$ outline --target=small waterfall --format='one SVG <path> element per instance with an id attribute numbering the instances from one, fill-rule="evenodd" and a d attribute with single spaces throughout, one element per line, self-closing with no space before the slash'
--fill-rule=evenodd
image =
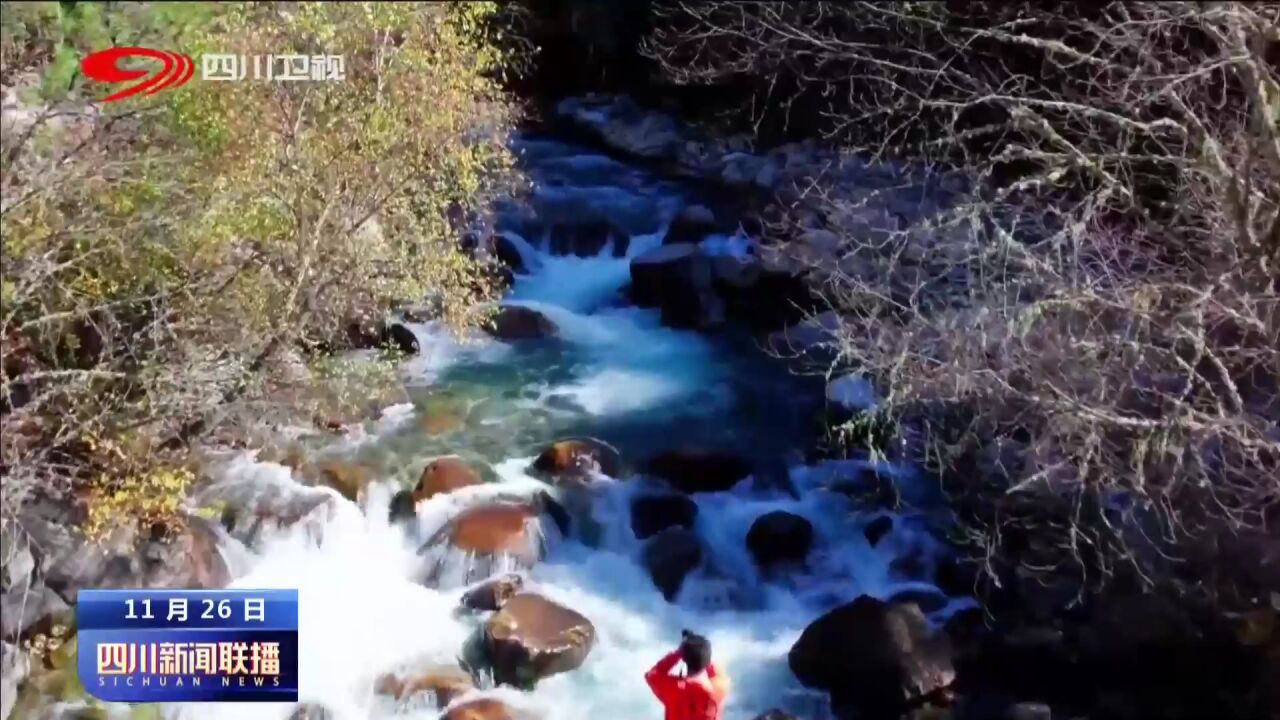
<path id="1" fill-rule="evenodd" d="M 807 624 L 824 612 L 863 593 L 881 597 L 930 586 L 898 577 L 893 560 L 910 554 L 929 564 L 937 548 L 909 516 L 896 517 L 892 531 L 872 548 L 861 529 L 869 519 L 829 486 L 866 469 L 866 463 L 843 461 L 789 468 L 798 497 L 758 490 L 750 477 L 728 492 L 697 495 L 696 532 L 705 560 L 685 581 L 675 602 L 665 601 L 644 566 L 644 544 L 631 531 L 631 505 L 638 495 L 660 491 L 642 478 L 602 478 L 572 497 L 524 473 L 537 449 L 558 437 L 587 434 L 605 438 L 634 463 L 654 449 L 699 442 L 762 452 L 789 443 L 788 408 L 766 404 L 754 409 L 741 396 L 743 386 L 777 384 L 773 396 L 787 397 L 785 370 L 769 377 L 708 337 L 662 327 L 656 312 L 629 306 L 619 296 L 629 280 L 629 259 L 661 244 L 667 223 L 684 201 L 678 190 L 609 159 L 554 142 L 527 140 L 522 143 L 537 187 L 533 207 L 539 218 L 562 223 L 582 213 L 605 214 L 614 225 L 634 231 L 621 258 L 608 246 L 594 258 L 549 254 L 515 232 L 505 233 L 526 266 L 506 301 L 535 309 L 558 326 L 556 341 L 506 345 L 481 335 L 459 344 L 432 323 L 411 326 L 424 351 L 401 368 L 414 395 L 414 407 L 398 407 L 370 426 L 358 442 L 337 446 L 375 475 L 359 506 L 327 490 L 304 487 L 285 467 L 240 456 L 222 468 L 223 483 L 242 483 L 253 498 L 286 505 L 323 493 L 323 507 L 288 530 L 257 532 L 247 548 L 238 546 L 235 587 L 298 588 L 301 608 L 301 701 L 323 705 L 339 720 L 438 718 L 430 703 L 400 704 L 373 691 L 377 676 L 417 663 L 454 663 L 482 619 L 454 613 L 464 585 L 476 574 L 519 569 L 511 557 L 477 558 L 444 546 L 420 547 L 466 509 L 498 499 L 525 501 L 547 491 L 596 529 L 591 533 L 549 534 L 546 555 L 527 572 L 528 587 L 587 616 L 597 628 L 597 642 L 581 668 L 542 680 L 532 693 L 492 687 L 476 692 L 557 720 L 648 720 L 662 712 L 643 681 L 643 671 L 678 643 L 681 628 L 696 629 L 711 639 L 717 662 L 735 677 L 726 720 L 746 720 L 771 707 L 784 707 L 803 717 L 823 717 L 827 700 L 798 686 L 787 666 L 786 653 Z M 774 510 L 800 515 L 812 525 L 816 540 L 806 569 L 774 578 L 761 575 L 744 540 L 755 519 Z M 417 507 L 417 525 L 407 530 L 387 520 L 392 493 L 412 483 L 430 457 L 456 453 L 496 475 L 497 481 L 433 497 Z M 166 708 L 170 720 L 287 720 L 294 706 L 229 704 Z M 747 252 L 739 240 L 723 237 L 716 252 Z M 436 568 L 430 587 L 422 581 L 424 565 Z"/>

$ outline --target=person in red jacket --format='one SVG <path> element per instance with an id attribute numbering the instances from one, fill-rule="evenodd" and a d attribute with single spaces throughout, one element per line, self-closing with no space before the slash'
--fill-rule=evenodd
<path id="1" fill-rule="evenodd" d="M 711 647 L 708 639 L 684 629 L 681 645 L 656 663 L 645 675 L 645 680 L 654 694 L 664 706 L 666 720 L 720 720 L 722 707 L 729 691 L 729 678 L 723 673 L 718 671 L 711 661 Z M 673 676 L 671 672 L 677 663 L 683 660 L 687 671 L 683 677 Z"/>

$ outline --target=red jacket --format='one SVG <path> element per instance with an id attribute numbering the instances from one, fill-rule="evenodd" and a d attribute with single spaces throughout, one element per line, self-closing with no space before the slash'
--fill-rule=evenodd
<path id="1" fill-rule="evenodd" d="M 726 677 L 717 674 L 714 664 L 708 664 L 705 675 L 689 679 L 670 675 L 670 671 L 682 659 L 678 649 L 658 661 L 645 675 L 645 679 L 654 694 L 663 704 L 665 711 L 665 720 L 719 720 L 721 709 L 728 692 L 728 682 Z"/>

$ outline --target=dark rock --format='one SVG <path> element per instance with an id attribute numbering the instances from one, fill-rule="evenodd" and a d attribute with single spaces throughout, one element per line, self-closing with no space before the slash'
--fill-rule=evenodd
<path id="1" fill-rule="evenodd" d="M 864 535 L 871 546 L 875 547 L 882 538 L 893 530 L 894 524 L 893 517 L 888 515 L 881 515 L 870 522 L 866 525 L 863 531 Z"/>
<path id="2" fill-rule="evenodd" d="M 493 253 L 503 265 L 515 273 L 524 274 L 530 270 L 526 265 L 524 257 L 515 241 L 503 234 L 498 234 L 493 239 Z"/>
<path id="3" fill-rule="evenodd" d="M 663 495 L 642 496 L 634 499 L 631 508 L 631 525 L 636 538 L 645 539 L 671 527 L 693 528 L 699 509 L 693 500 L 682 494 Z"/>
<path id="4" fill-rule="evenodd" d="M 712 276 L 710 259 L 701 255 L 697 246 L 690 243 L 681 243 L 656 248 L 633 259 L 630 264 L 631 296 L 633 302 L 642 307 L 666 307 L 677 302 L 684 302 L 692 298 L 696 300 L 701 291 L 710 289 Z"/>
<path id="5" fill-rule="evenodd" d="M 390 347 L 394 347 L 406 354 L 418 354 L 421 348 L 417 336 L 407 327 L 400 323 L 393 323 L 386 327 L 380 344 Z"/>
<path id="6" fill-rule="evenodd" d="M 643 550 L 643 562 L 655 584 L 662 592 L 669 602 L 675 599 L 686 576 L 701 564 L 703 551 L 699 538 L 690 530 L 679 527 L 671 527 L 649 539 Z"/>
<path id="7" fill-rule="evenodd" d="M 482 480 L 477 472 L 458 456 L 443 456 L 433 460 L 426 465 L 412 492 L 413 505 L 427 500 L 438 494 L 446 494 L 458 489 L 480 484 Z"/>
<path id="8" fill-rule="evenodd" d="M 390 501 L 388 515 L 389 522 L 393 524 L 415 518 L 416 514 L 415 504 L 412 491 L 408 490 L 402 490 L 395 493 Z"/>
<path id="9" fill-rule="evenodd" d="M 496 611 L 501 609 L 509 600 L 520 592 L 524 586 L 524 579 L 520 574 L 509 573 L 483 582 L 467 590 L 460 599 L 461 606 L 467 609 L 475 611 Z"/>
<path id="10" fill-rule="evenodd" d="M 509 341 L 555 337 L 558 332 L 558 326 L 538 311 L 528 307 L 517 305 L 503 305 L 486 328 L 489 334 L 500 340 Z"/>
<path id="11" fill-rule="evenodd" d="M 762 492 L 775 492 L 785 494 L 797 500 L 800 496 L 791 477 L 790 470 L 785 460 L 776 456 L 756 462 L 752 472 L 752 486 L 755 491 Z"/>
<path id="12" fill-rule="evenodd" d="M 757 565 L 763 569 L 782 563 L 803 563 L 813 545 L 813 529 L 811 523 L 804 517 L 783 511 L 774 511 L 762 515 L 753 522 L 746 537 L 746 544 Z"/>
<path id="13" fill-rule="evenodd" d="M 691 205 L 683 209 L 679 215 L 673 219 L 664 238 L 664 245 L 669 245 L 683 243 L 697 244 L 708 236 L 718 231 L 714 214 L 707 208 L 697 205 Z"/>
<path id="14" fill-rule="evenodd" d="M 531 689 L 538 680 L 579 667 L 586 658 L 595 643 L 596 630 L 589 620 L 577 612 L 536 594 L 525 592 L 515 596 L 487 621 L 484 632 L 485 647 L 492 666 L 495 682 Z"/>
<path id="15" fill-rule="evenodd" d="M 554 442 L 542 451 L 532 464 L 530 470 L 537 475 L 553 478 L 572 477 L 579 476 L 588 471 L 601 473 L 612 478 L 620 477 L 622 470 L 621 458 L 617 450 L 610 445 L 600 440 L 592 438 L 570 438 Z"/>
<path id="16" fill-rule="evenodd" d="M 920 703 L 952 684 L 955 678 L 951 648 L 946 636 L 934 632 L 919 608 L 911 605 L 888 604 L 865 595 L 852 602 L 832 610 L 809 625 L 788 654 L 789 666 L 803 685 L 831 692 L 833 705 L 853 706 L 872 717 L 891 716 Z"/>
<path id="17" fill-rule="evenodd" d="M 642 468 L 645 473 L 664 480 L 676 489 L 686 493 L 726 491 L 751 474 L 752 467 L 749 462 L 733 452 L 696 448 L 674 448 L 651 457 Z"/>
<path id="18" fill-rule="evenodd" d="M 353 349 L 361 350 L 378 348 L 381 344 L 387 332 L 385 321 L 362 317 L 353 317 L 347 322 L 345 327 L 348 345 Z"/>

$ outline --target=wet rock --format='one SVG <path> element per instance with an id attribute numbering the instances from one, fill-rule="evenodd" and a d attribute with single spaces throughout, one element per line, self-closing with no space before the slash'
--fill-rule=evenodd
<path id="1" fill-rule="evenodd" d="M 460 605 L 466 609 L 476 611 L 498 611 L 524 588 L 524 579 L 520 574 L 510 573 L 483 582 L 467 590 L 460 599 Z"/>
<path id="2" fill-rule="evenodd" d="M 664 325 L 685 328 L 709 327 L 717 321 L 717 311 L 723 316 L 723 309 L 717 307 L 717 298 L 712 290 L 712 270 L 711 259 L 701 254 L 697 246 L 689 243 L 679 243 L 656 248 L 633 259 L 630 266 L 632 301 L 642 307 L 658 307 L 662 312 Z"/>
<path id="3" fill-rule="evenodd" d="M 383 345 L 399 349 L 402 353 L 415 355 L 420 352 L 420 344 L 416 335 L 407 327 L 400 323 L 394 323 L 386 327 L 382 340 Z"/>
<path id="4" fill-rule="evenodd" d="M 924 613 L 931 614 L 945 607 L 951 601 L 946 595 L 935 589 L 917 588 L 919 589 L 905 589 L 894 594 L 888 601 L 892 604 L 909 604 L 917 606 Z"/>
<path id="5" fill-rule="evenodd" d="M 195 499 L 198 507 L 219 510 L 223 527 L 236 539 L 250 547 L 257 545 L 265 533 L 288 529 L 303 521 L 318 534 L 324 520 L 335 511 L 337 502 L 335 495 L 326 489 L 305 486 L 288 479 L 264 473 L 227 479 L 210 485 L 198 492 Z"/>
<path id="6" fill-rule="evenodd" d="M 463 427 L 464 421 L 461 410 L 441 404 L 433 403 L 422 410 L 417 419 L 417 425 L 424 433 L 430 436 L 442 435 L 457 431 Z"/>
<path id="7" fill-rule="evenodd" d="M 527 273 L 529 269 L 526 265 L 524 257 L 515 241 L 503 234 L 499 234 L 493 237 L 493 248 L 494 254 L 500 262 L 514 272 L 521 274 Z"/>
<path id="8" fill-rule="evenodd" d="M 443 456 L 433 460 L 426 465 L 412 492 L 413 501 L 415 505 L 439 494 L 446 494 L 458 489 L 480 484 L 482 480 L 477 472 L 458 456 Z"/>
<path id="9" fill-rule="evenodd" d="M 674 158 L 682 139 L 679 124 L 670 116 L 642 109 L 630 98 L 620 96 L 612 98 L 590 97 L 565 99 L 556 107 L 557 115 L 573 123 L 613 149 L 629 155 L 652 160 Z"/>
<path id="10" fill-rule="evenodd" d="M 808 356 L 819 352 L 822 344 L 831 342 L 834 334 L 841 327 L 841 320 L 838 314 L 833 311 L 827 311 L 769 335 L 766 344 L 769 350 L 784 357 Z"/>
<path id="11" fill-rule="evenodd" d="M 631 506 L 631 526 L 637 539 L 646 539 L 668 528 L 674 527 L 693 528 L 698 512 L 697 504 L 690 498 L 682 494 L 643 496 L 634 499 Z"/>
<path id="12" fill-rule="evenodd" d="M 786 461 L 780 457 L 770 457 L 756 463 L 752 472 L 752 489 L 758 492 L 784 494 L 796 499 L 801 497 L 791 477 L 790 470 Z"/>
<path id="13" fill-rule="evenodd" d="M 700 205 L 689 205 L 682 209 L 680 213 L 673 219 L 664 238 L 663 245 L 669 245 L 683 243 L 697 244 L 710 235 L 719 230 L 714 214 L 710 209 Z"/>
<path id="14" fill-rule="evenodd" d="M 570 438 L 554 442 L 541 452 L 529 468 L 533 474 L 552 478 L 571 476 L 579 476 L 587 472 L 598 472 L 613 478 L 619 478 L 622 472 L 621 458 L 619 452 L 609 444 L 595 438 Z"/>
<path id="15" fill-rule="evenodd" d="M 912 605 L 888 604 L 865 595 L 852 602 L 832 610 L 809 625 L 788 654 L 789 666 L 803 685 L 831 692 L 833 705 L 852 706 L 870 716 L 893 716 L 950 686 L 955 678 L 951 647 L 945 635 L 933 631 L 920 609 Z"/>
<path id="16" fill-rule="evenodd" d="M 408 673 L 383 675 L 375 682 L 375 693 L 392 697 L 398 701 L 405 700 L 419 693 L 430 693 L 439 709 L 443 709 L 457 698 L 475 689 L 474 681 L 469 674 L 456 665 L 439 665 L 424 668 Z"/>
<path id="17" fill-rule="evenodd" d="M 589 620 L 575 611 L 539 595 L 525 592 L 515 596 L 487 621 L 484 633 L 486 650 L 493 669 L 495 682 L 529 688 L 543 678 L 575 669 L 582 664 L 595 643 L 596 630 Z"/>
<path id="18" fill-rule="evenodd" d="M 494 505 L 479 507 L 466 511 L 453 521 L 449 541 L 456 549 L 483 554 L 508 554 L 531 565 L 541 556 L 542 550 L 534 528 L 538 516 L 533 507 L 525 505 Z"/>
<path id="19" fill-rule="evenodd" d="M 762 568 L 767 568 L 784 563 L 803 563 L 813 545 L 813 529 L 811 523 L 804 517 L 783 511 L 774 511 L 762 515 L 753 522 L 746 537 L 746 544 L 757 565 Z"/>
<path id="20" fill-rule="evenodd" d="M 317 471 L 321 482 L 337 491 L 345 498 L 353 502 L 357 502 L 360 495 L 371 479 L 366 468 L 344 460 L 334 459 L 321 460 L 317 465 Z"/>
<path id="21" fill-rule="evenodd" d="M 863 533 L 870 545 L 874 548 L 882 538 L 893 530 L 894 524 L 893 517 L 888 515 L 882 515 L 869 522 L 864 528 Z"/>
<path id="22" fill-rule="evenodd" d="M 668 601 L 673 601 L 677 596 L 686 576 L 701 564 L 703 555 L 702 546 L 698 536 L 690 530 L 679 527 L 671 527 L 649 539 L 643 550 L 642 560 L 654 583 Z"/>
<path id="23" fill-rule="evenodd" d="M 478 698 L 455 706 L 443 714 L 440 720 L 534 720 L 528 713 L 517 711 L 501 701 L 493 698 Z"/>
<path id="24" fill-rule="evenodd" d="M 416 517 L 416 509 L 412 490 L 402 490 L 395 493 L 392 498 L 389 505 L 388 520 L 393 524 L 400 522 L 409 520 Z"/>
<path id="25" fill-rule="evenodd" d="M 732 452 L 700 448 L 674 448 L 655 455 L 646 462 L 643 469 L 646 474 L 663 479 L 676 489 L 686 493 L 727 491 L 750 474 L 753 468 L 748 461 Z"/>
<path id="26" fill-rule="evenodd" d="M 493 319 L 490 327 L 486 328 L 490 335 L 502 341 L 513 341 L 555 337 L 558 331 L 556 324 L 534 309 L 518 305 L 503 305 Z"/>

